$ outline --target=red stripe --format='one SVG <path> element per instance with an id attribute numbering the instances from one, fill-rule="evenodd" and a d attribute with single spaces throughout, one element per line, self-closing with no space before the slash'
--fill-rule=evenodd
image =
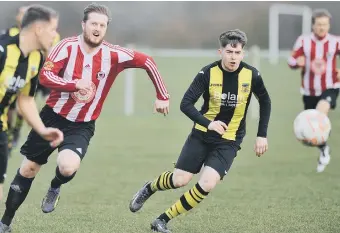
<path id="1" fill-rule="evenodd" d="M 61 96 L 61 92 L 58 92 L 54 90 L 51 90 L 51 92 L 46 102 L 46 104 L 52 108 L 54 108 L 54 107 Z"/>
<path id="2" fill-rule="evenodd" d="M 329 41 L 328 41 L 324 43 L 324 50 L 323 59 L 326 63 L 325 71 L 321 76 L 321 89 L 322 91 L 326 90 L 326 80 L 327 64 L 327 55 L 329 48 Z"/>
<path id="3" fill-rule="evenodd" d="M 315 96 L 314 79 L 314 75 L 315 77 L 313 70 L 312 72 L 312 68 L 310 71 L 309 78 L 309 84 L 310 94 L 311 96 Z M 315 41 L 311 40 L 311 49 L 310 53 L 311 51 L 310 59 L 311 63 L 314 61 L 315 57 L 316 49 L 316 45 Z"/>
<path id="4" fill-rule="evenodd" d="M 82 77 L 82 70 L 84 58 L 83 54 L 80 50 L 79 46 L 77 46 L 77 51 L 76 56 L 75 65 L 72 76 L 72 80 L 76 79 L 74 78 L 77 77 Z M 71 96 L 71 92 L 70 95 L 68 99 L 62 108 L 59 114 L 65 117 L 67 116 L 73 107 L 76 103 L 76 102 Z"/>
<path id="5" fill-rule="evenodd" d="M 50 53 L 48 57 L 49 57 L 50 60 L 54 61 L 54 60 L 59 53 L 60 51 L 67 43 L 72 42 L 76 42 L 78 39 L 75 37 L 71 37 L 73 38 L 69 38 L 65 39 L 62 41 L 55 47 L 53 49 Z"/>
<path id="6" fill-rule="evenodd" d="M 92 62 L 92 81 L 96 86 L 98 89 L 99 81 L 97 77 L 97 73 L 102 70 L 101 63 L 103 50 L 102 52 L 102 49 L 93 57 Z M 83 122 L 88 111 L 95 98 L 93 98 L 90 102 L 84 105 L 78 115 L 76 121 L 81 122 Z"/>
<path id="7" fill-rule="evenodd" d="M 339 50 L 336 50 L 338 51 L 334 54 L 332 62 L 332 78 L 333 84 L 337 83 L 338 82 L 337 75 L 337 67 L 336 62 L 337 64 L 337 55 L 339 54 Z M 340 44 L 338 41 L 336 45 L 337 46 L 336 48 L 338 49 L 340 45 Z"/>

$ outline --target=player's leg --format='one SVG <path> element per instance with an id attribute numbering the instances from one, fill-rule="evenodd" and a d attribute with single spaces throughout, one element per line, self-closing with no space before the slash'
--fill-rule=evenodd
<path id="1" fill-rule="evenodd" d="M 327 90 L 323 92 L 317 104 L 316 109 L 321 112 L 327 115 L 328 115 L 330 109 L 335 109 L 337 97 L 338 97 L 339 89 L 327 89 Z M 318 160 L 317 171 L 318 172 L 323 172 L 328 164 L 329 164 L 331 156 L 330 155 L 330 148 L 326 143 L 324 144 L 319 146 L 320 151 L 320 155 Z"/>
<path id="2" fill-rule="evenodd" d="M 9 227 L 16 212 L 20 206 L 24 201 L 31 187 L 33 181 L 36 175 L 40 169 L 41 165 L 46 164 L 50 155 L 55 149 L 50 146 L 50 142 L 46 141 L 38 135 L 35 131 L 31 130 L 24 145 L 21 148 L 21 154 L 26 157 L 20 167 L 10 186 L 6 202 L 6 208 L 2 218 L 0 224 L 4 229 Z M 41 111 L 40 116 L 43 122 L 47 126 L 58 126 L 58 121 L 55 117 L 49 110 L 45 108 Z"/>
<path id="3" fill-rule="evenodd" d="M 222 147 L 214 148 L 205 162 L 205 167 L 204 167 L 199 180 L 194 186 L 194 187 L 182 195 L 178 201 L 163 213 L 155 220 L 151 224 L 151 229 L 158 232 L 168 233 L 170 232 L 167 228 L 167 223 L 174 218 L 184 213 L 189 211 L 194 208 L 205 199 L 208 195 L 215 187 L 220 180 L 226 175 L 229 170 L 238 150 L 236 145 L 229 144 Z"/>
<path id="4" fill-rule="evenodd" d="M 174 172 L 170 172 L 168 171 L 164 172 L 152 181 L 146 183 L 134 196 L 130 202 L 130 210 L 133 212 L 140 210 L 148 198 L 153 194 L 158 191 L 163 191 L 167 190 L 174 189 L 185 186 L 192 180 L 193 174 L 197 174 L 199 172 L 208 153 L 208 149 L 206 144 L 202 140 L 199 135 L 196 135 L 192 132 L 188 137 L 182 149 L 181 153 L 175 166 Z"/>
<path id="5" fill-rule="evenodd" d="M 17 99 L 14 100 L 14 101 L 9 107 L 7 115 L 7 122 L 8 128 L 7 132 L 8 138 L 8 156 L 9 158 L 11 156 L 11 152 L 13 148 L 13 123 L 16 110 L 16 101 Z"/>
<path id="6" fill-rule="evenodd" d="M 81 161 L 84 157 L 86 153 L 89 143 L 94 133 L 95 127 L 94 122 L 89 122 L 85 123 L 72 123 L 68 129 L 64 133 L 64 140 L 59 148 L 59 152 L 57 160 L 57 164 L 55 177 L 52 179 L 50 187 L 47 192 L 42 202 L 41 208 L 44 213 L 49 213 L 53 211 L 56 207 L 58 203 L 60 196 L 60 189 L 62 185 L 68 183 L 74 178 L 76 173 L 80 166 Z"/>
<path id="7" fill-rule="evenodd" d="M 16 147 L 20 137 L 21 128 L 22 128 L 24 120 L 20 109 L 18 105 L 17 104 L 17 108 L 16 113 L 17 111 L 16 117 L 15 124 L 13 128 L 13 138 L 12 145 L 14 149 Z"/>
<path id="8" fill-rule="evenodd" d="M 3 194 L 3 185 L 6 175 L 8 160 L 8 146 L 7 133 L 5 132 L 0 132 L 0 201 L 2 200 Z"/>

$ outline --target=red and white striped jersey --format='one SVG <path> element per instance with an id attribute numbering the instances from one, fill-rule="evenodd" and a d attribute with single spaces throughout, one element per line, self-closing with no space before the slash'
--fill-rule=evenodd
<path id="1" fill-rule="evenodd" d="M 67 38 L 58 43 L 50 53 L 40 73 L 40 80 L 41 84 L 51 89 L 51 92 L 47 100 L 46 104 L 52 108 L 54 112 L 73 122 L 86 122 L 97 119 L 100 114 L 103 104 L 114 81 L 118 74 L 125 69 L 130 68 L 141 68 L 146 70 L 156 89 L 158 99 L 163 100 L 167 100 L 169 96 L 160 74 L 152 58 L 142 53 L 104 42 L 93 52 L 89 54 L 85 52 L 82 46 L 83 42 L 82 36 Z M 88 79 L 92 81 L 91 91 L 78 91 L 76 88 L 76 82 L 80 79 Z"/>
<path id="2" fill-rule="evenodd" d="M 292 54 L 288 59 L 288 63 L 291 68 L 298 68 L 296 58 L 303 56 L 305 57 L 305 65 L 302 69 L 301 94 L 309 96 L 320 96 L 322 92 L 327 89 L 335 87 L 338 81 L 337 78 L 336 57 L 340 51 L 340 43 L 339 37 L 329 34 L 321 40 L 319 39 L 313 34 L 301 35 L 295 43 Z"/>

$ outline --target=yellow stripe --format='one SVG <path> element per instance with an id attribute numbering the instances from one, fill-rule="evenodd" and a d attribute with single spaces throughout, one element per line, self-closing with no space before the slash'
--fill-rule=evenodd
<path id="1" fill-rule="evenodd" d="M 175 207 L 176 207 L 179 214 L 182 214 L 186 212 L 186 211 L 182 204 L 180 200 L 176 202 Z"/>
<path id="2" fill-rule="evenodd" d="M 164 177 L 166 173 L 165 171 L 164 173 L 162 173 L 160 178 L 159 181 L 159 186 L 161 189 L 162 190 L 166 189 L 165 188 L 163 184 L 164 180 Z"/>
<path id="3" fill-rule="evenodd" d="M 9 107 L 6 107 L 4 110 L 3 114 L 0 116 L 0 120 L 2 123 L 2 131 L 6 131 L 8 129 L 8 125 L 7 123 L 8 119 L 7 114 L 8 116 L 8 111 Z"/>
<path id="4" fill-rule="evenodd" d="M 19 49 L 16 44 L 12 44 L 7 46 L 7 57 L 5 61 L 5 64 L 0 76 L 0 84 L 3 85 L 3 84 L 7 85 L 7 82 L 14 77 L 15 72 L 18 65 L 19 59 L 21 53 Z M 2 95 L 1 99 L 3 97 Z"/>
<path id="5" fill-rule="evenodd" d="M 10 28 L 9 31 L 9 36 L 13 37 L 19 34 L 20 30 L 16 27 L 12 27 L 14 28 Z"/>
<path id="6" fill-rule="evenodd" d="M 196 206 L 200 203 L 198 202 L 191 196 L 189 192 L 186 192 L 184 195 L 185 198 L 189 205 L 194 208 Z"/>
<path id="7" fill-rule="evenodd" d="M 204 115 L 206 118 L 212 121 L 215 119 L 216 115 L 220 112 L 221 104 L 221 98 L 223 83 L 223 73 L 221 69 L 217 66 L 216 66 L 210 69 L 210 71 L 209 95 L 210 95 L 208 110 Z M 204 132 L 206 132 L 207 128 L 198 124 L 195 124 L 195 128 Z"/>
<path id="8" fill-rule="evenodd" d="M 200 201 L 204 200 L 202 199 L 204 198 L 201 198 L 195 193 L 193 189 L 192 188 L 191 193 L 195 199 L 196 199 Z"/>
<path id="9" fill-rule="evenodd" d="M 198 195 L 200 199 L 201 197 L 202 201 L 205 197 L 204 195 L 200 193 L 198 189 L 196 187 L 195 185 L 193 188 L 193 192 L 194 190 L 197 195 L 197 197 Z"/>
<path id="10" fill-rule="evenodd" d="M 241 122 L 245 115 L 245 111 L 248 100 L 249 95 L 250 95 L 252 76 L 252 71 L 248 69 L 244 68 L 243 68 L 239 74 L 238 77 L 238 95 L 237 93 L 238 102 L 236 107 L 232 118 L 228 125 L 228 128 L 225 134 L 222 135 L 223 138 L 230 140 L 235 140 L 236 136 L 236 133 L 239 127 Z M 243 86 L 243 85 L 247 85 L 248 86 Z"/>
<path id="11" fill-rule="evenodd" d="M 28 60 L 28 64 L 26 78 L 26 85 L 21 89 L 21 93 L 28 96 L 31 89 L 31 79 L 37 75 L 39 71 L 39 67 L 41 58 L 41 56 L 40 52 L 36 51 L 34 51 L 30 53 Z"/>

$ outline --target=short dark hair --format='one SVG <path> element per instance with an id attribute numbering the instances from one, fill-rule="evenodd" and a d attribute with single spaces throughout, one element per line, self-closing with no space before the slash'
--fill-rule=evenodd
<path id="1" fill-rule="evenodd" d="M 47 22 L 51 21 L 52 18 L 56 18 L 58 17 L 58 13 L 54 10 L 48 7 L 47 7 L 40 5 L 31 5 L 33 6 L 29 6 L 24 15 L 21 23 L 21 27 L 22 29 L 27 27 L 31 25 L 33 23 L 37 21 L 43 21 Z"/>
<path id="2" fill-rule="evenodd" d="M 219 37 L 219 42 L 220 46 L 224 48 L 225 47 L 229 44 L 233 46 L 233 47 L 237 45 L 239 42 L 242 46 L 242 49 L 247 43 L 247 38 L 246 34 L 242 31 L 238 29 L 233 29 L 235 30 L 229 30 L 225 32 L 222 33 Z"/>
<path id="3" fill-rule="evenodd" d="M 314 24 L 316 20 L 316 18 L 327 17 L 330 19 L 332 18 L 332 17 L 329 11 L 325 9 L 317 9 L 313 11 L 312 16 L 312 24 Z"/>
<path id="4" fill-rule="evenodd" d="M 104 5 L 102 5 L 95 3 L 91 3 L 93 4 L 88 5 L 84 10 L 83 22 L 86 22 L 88 19 L 89 14 L 94 12 L 97 13 L 103 14 L 107 16 L 108 18 L 108 24 L 111 20 L 111 13 L 108 7 Z"/>

